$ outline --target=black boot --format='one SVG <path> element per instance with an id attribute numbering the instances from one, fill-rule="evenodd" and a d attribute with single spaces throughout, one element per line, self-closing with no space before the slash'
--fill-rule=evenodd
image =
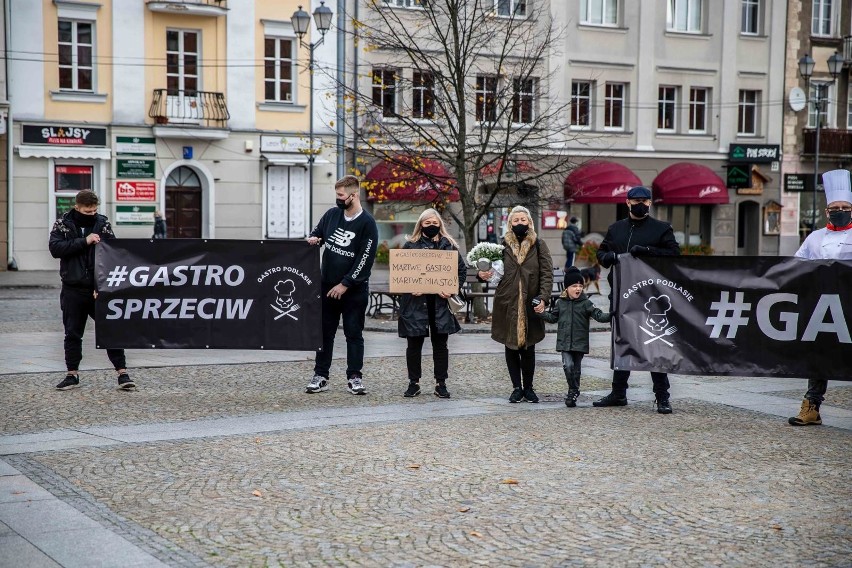
<path id="1" fill-rule="evenodd" d="M 565 403 L 566 407 L 572 408 L 576 407 L 576 402 L 580 392 L 573 391 L 569 391 L 565 398 Z"/>
<path id="2" fill-rule="evenodd" d="M 657 412 L 661 414 L 672 414 L 672 408 L 668 397 L 659 396 L 656 400 L 655 405 L 656 403 Z"/>
<path id="3" fill-rule="evenodd" d="M 628 404 L 626 397 L 626 393 L 621 393 L 611 392 L 611 393 L 598 400 L 593 402 L 593 406 L 598 407 L 625 406 Z"/>

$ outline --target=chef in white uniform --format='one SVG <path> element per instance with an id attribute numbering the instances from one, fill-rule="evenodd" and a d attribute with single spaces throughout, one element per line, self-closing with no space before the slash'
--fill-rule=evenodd
<path id="1" fill-rule="evenodd" d="M 850 171 L 843 169 L 825 172 L 822 177 L 826 195 L 827 205 L 825 212 L 828 219 L 827 227 L 810 233 L 794 256 L 806 259 L 827 259 L 852 260 L 852 183 L 850 183 Z M 789 424 L 797 426 L 814 425 L 821 424 L 819 409 L 827 389 L 827 379 L 809 379 L 808 390 L 802 403 L 799 416 L 789 418 Z"/>

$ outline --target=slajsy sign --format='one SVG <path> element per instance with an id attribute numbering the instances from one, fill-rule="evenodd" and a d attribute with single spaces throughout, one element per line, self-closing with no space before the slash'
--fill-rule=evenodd
<path id="1" fill-rule="evenodd" d="M 107 138 L 107 129 L 84 126 L 44 125 L 30 125 L 24 124 L 22 140 L 24 144 L 73 146 L 106 146 Z"/>

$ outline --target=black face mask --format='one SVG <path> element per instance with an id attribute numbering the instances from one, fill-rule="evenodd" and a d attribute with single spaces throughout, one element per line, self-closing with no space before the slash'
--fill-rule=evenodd
<path id="1" fill-rule="evenodd" d="M 630 213 L 634 216 L 638 218 L 642 218 L 648 215 L 650 207 L 646 204 L 642 203 L 638 203 L 630 205 Z"/>
<path id="2" fill-rule="evenodd" d="M 428 226 L 422 226 L 421 233 L 429 239 L 432 239 L 438 235 L 440 231 L 440 226 L 432 225 Z"/>
<path id="3" fill-rule="evenodd" d="M 91 228 L 95 225 L 96 219 L 96 214 L 88 215 L 81 213 L 75 209 L 71 209 L 71 218 L 74 223 L 79 227 Z"/>
<path id="4" fill-rule="evenodd" d="M 342 199 L 337 199 L 335 200 L 337 207 L 344 210 L 348 208 L 348 206 L 346 202 L 349 198 L 347 196 L 347 198 L 340 200 Z"/>
<path id="5" fill-rule="evenodd" d="M 829 218 L 832 225 L 836 227 L 844 227 L 848 225 L 852 222 L 852 212 L 848 211 L 833 211 L 829 213 Z"/>
<path id="6" fill-rule="evenodd" d="M 527 234 L 529 229 L 528 225 L 521 224 L 517 224 L 512 226 L 512 230 L 515 235 L 518 239 L 524 239 Z"/>

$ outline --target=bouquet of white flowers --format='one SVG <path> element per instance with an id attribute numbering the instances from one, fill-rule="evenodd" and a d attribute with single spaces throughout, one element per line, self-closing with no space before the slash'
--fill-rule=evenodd
<path id="1" fill-rule="evenodd" d="M 470 266 L 474 266 L 479 270 L 485 272 L 490 270 L 494 273 L 489 283 L 496 286 L 502 277 L 503 273 L 503 269 L 502 252 L 504 248 L 502 245 L 485 242 L 481 242 L 474 246 L 468 253 L 466 258 Z"/>

